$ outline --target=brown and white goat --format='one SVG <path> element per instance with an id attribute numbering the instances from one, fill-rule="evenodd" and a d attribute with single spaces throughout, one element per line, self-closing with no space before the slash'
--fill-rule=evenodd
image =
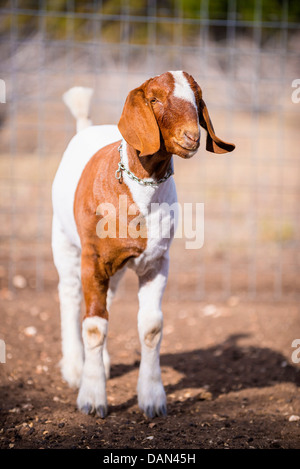
<path id="1" fill-rule="evenodd" d="M 166 414 L 166 397 L 161 378 L 159 354 L 163 325 L 161 303 L 168 276 L 169 249 L 174 233 L 174 214 L 160 209 L 161 204 L 174 204 L 177 200 L 175 185 L 172 175 L 173 154 L 190 159 L 197 151 L 200 144 L 200 126 L 207 130 L 206 149 L 217 154 L 233 151 L 234 145 L 220 140 L 215 133 L 199 86 L 190 74 L 180 71 L 168 72 L 148 80 L 139 87 L 130 92 L 126 100 L 118 126 L 92 126 L 88 120 L 88 102 L 91 96 L 91 89 L 73 88 L 65 94 L 64 99 L 76 118 L 79 131 L 69 143 L 57 172 L 53 185 L 53 232 L 52 241 L 54 260 L 59 276 L 59 294 L 61 311 L 62 343 L 63 356 L 61 364 L 63 377 L 72 386 L 79 386 L 77 405 L 84 413 L 95 413 L 103 418 L 107 415 L 106 381 L 109 375 L 109 357 L 106 346 L 107 330 L 110 304 L 119 280 L 128 266 L 137 273 L 139 281 L 139 299 L 138 328 L 141 345 L 141 358 L 138 382 L 138 404 L 148 417 Z M 105 236 L 97 228 L 106 215 L 104 203 L 114 207 L 115 223 L 114 236 Z M 121 214 L 120 201 L 126 199 L 128 207 L 136 207 L 135 213 Z M 80 320 L 81 290 L 85 300 L 85 314 L 81 329 Z M 130 235 L 130 227 L 138 215 L 136 227 L 140 234 Z M 149 208 L 153 202 L 158 207 L 154 215 Z M 164 225 L 170 227 L 170 235 L 164 236 Z"/>

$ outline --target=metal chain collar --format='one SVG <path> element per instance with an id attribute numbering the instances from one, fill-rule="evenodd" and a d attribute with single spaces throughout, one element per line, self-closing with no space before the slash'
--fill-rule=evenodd
<path id="1" fill-rule="evenodd" d="M 129 178 L 144 186 L 150 186 L 154 187 L 164 182 L 174 174 L 173 168 L 172 166 L 172 162 L 171 162 L 168 170 L 164 177 L 156 181 L 150 181 L 138 178 L 138 177 L 133 174 L 130 170 L 125 167 L 122 158 L 123 155 L 122 150 L 122 142 L 118 148 L 118 150 L 120 154 L 120 160 L 118 164 L 118 168 L 115 173 L 115 177 L 121 182 L 122 177 L 122 173 L 123 171 L 127 174 Z"/>

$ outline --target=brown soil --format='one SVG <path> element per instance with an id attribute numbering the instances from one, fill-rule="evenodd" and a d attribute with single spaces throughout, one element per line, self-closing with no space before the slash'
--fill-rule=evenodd
<path id="1" fill-rule="evenodd" d="M 38 293 L 28 287 L 12 293 L 5 289 L 1 290 L 2 299 L 1 336 L 6 344 L 6 363 L 0 364 L 1 385 L 0 390 L 0 448 L 115 448 L 186 449 L 209 448 L 300 448 L 300 394 L 300 364 L 292 363 L 292 341 L 300 336 L 299 305 L 294 302 L 268 303 L 250 303 L 235 298 L 209 305 L 205 302 L 187 301 L 164 301 L 165 326 L 161 354 L 162 376 L 168 398 L 168 417 L 147 420 L 137 407 L 136 387 L 140 355 L 136 323 L 137 304 L 135 292 L 122 288 L 112 308 L 109 335 L 109 349 L 112 363 L 111 378 L 107 385 L 109 408 L 109 415 L 105 420 L 81 414 L 76 408 L 76 391 L 70 389 L 62 380 L 58 364 L 61 357 L 59 311 L 56 288 Z"/>

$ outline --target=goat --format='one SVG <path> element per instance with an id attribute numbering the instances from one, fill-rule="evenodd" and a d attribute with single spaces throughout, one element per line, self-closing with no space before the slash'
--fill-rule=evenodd
<path id="1" fill-rule="evenodd" d="M 77 132 L 68 145 L 55 176 L 52 191 L 53 211 L 52 244 L 54 262 L 59 275 L 58 287 L 61 313 L 62 353 L 61 367 L 63 378 L 71 386 L 79 387 L 77 406 L 83 413 L 99 415 L 102 419 L 107 415 L 106 382 L 109 376 L 110 361 L 106 343 L 108 324 L 108 312 L 119 281 L 127 268 L 133 269 L 139 278 L 139 297 L 138 329 L 141 346 L 141 358 L 137 390 L 139 407 L 149 419 L 167 413 L 166 394 L 162 383 L 159 358 L 163 326 L 161 303 L 168 276 L 169 248 L 175 231 L 175 216 L 158 209 L 161 216 L 158 227 L 170 226 L 171 236 L 155 236 L 148 230 L 152 216 L 149 209 L 151 203 L 176 203 L 177 199 L 172 167 L 173 154 L 190 159 L 197 151 L 200 144 L 200 126 L 207 131 L 206 150 L 216 153 L 231 152 L 236 147 L 217 138 L 202 95 L 201 88 L 187 72 L 175 71 L 151 78 L 130 92 L 125 102 L 118 126 L 110 125 L 93 126 L 87 116 L 92 90 L 78 87 L 73 88 L 66 92 L 63 99 L 77 120 Z M 121 216 L 119 202 L 124 196 L 138 208 L 140 236 L 121 235 L 134 219 L 132 214 L 125 218 Z M 115 208 L 116 220 L 116 236 L 100 236 L 96 228 L 100 220 L 105 220 L 102 202 L 109 203 Z M 80 321 L 81 290 L 85 301 L 85 313 L 81 328 Z"/>

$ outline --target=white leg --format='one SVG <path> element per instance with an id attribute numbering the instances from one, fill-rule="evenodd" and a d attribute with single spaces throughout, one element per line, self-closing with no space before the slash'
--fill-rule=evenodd
<path id="1" fill-rule="evenodd" d="M 59 275 L 59 282 L 58 289 L 60 302 L 61 320 L 62 348 L 62 352 L 61 369 L 63 377 L 71 387 L 78 387 L 80 382 L 83 364 L 83 350 L 81 338 L 80 323 L 81 301 L 80 256 L 80 250 L 75 246 L 71 244 L 61 228 L 57 219 L 53 216 L 52 235 L 52 246 L 54 262 Z"/>
<path id="2" fill-rule="evenodd" d="M 139 407 L 143 410 L 147 417 L 152 418 L 156 415 L 166 415 L 166 396 L 161 379 L 160 362 L 159 358 L 161 339 L 162 339 L 163 317 L 161 309 L 161 302 L 163 293 L 167 282 L 168 268 L 169 261 L 167 257 L 161 260 L 159 267 L 140 278 L 139 297 L 138 327 L 141 346 L 141 359 L 138 382 L 138 399 Z"/>
<path id="3" fill-rule="evenodd" d="M 107 333 L 107 320 L 97 316 L 86 317 L 83 322 L 82 332 L 84 345 L 85 357 L 81 383 L 77 401 L 78 408 L 83 412 L 87 414 L 96 412 L 103 419 L 107 413 L 106 386 L 106 380 L 104 363 L 103 358 L 103 351 Z"/>
<path id="4" fill-rule="evenodd" d="M 106 381 L 107 380 L 110 378 L 110 358 L 109 353 L 107 347 L 107 338 L 105 338 L 105 340 L 103 348 L 103 360 L 105 372 Z"/>

